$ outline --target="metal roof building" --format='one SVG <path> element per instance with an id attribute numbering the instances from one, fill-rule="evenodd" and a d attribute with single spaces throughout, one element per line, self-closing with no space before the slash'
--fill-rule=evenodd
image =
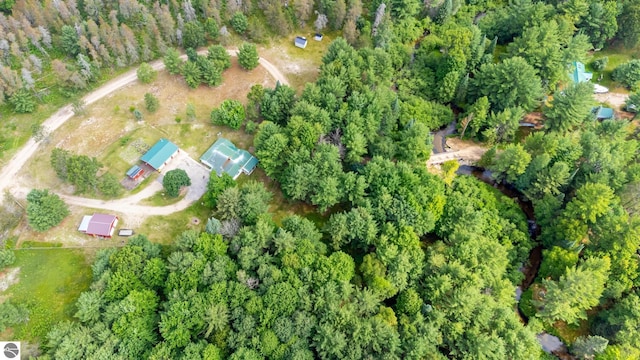
<path id="1" fill-rule="evenodd" d="M 251 174 L 258 164 L 258 159 L 245 150 L 239 149 L 227 139 L 220 138 L 201 156 L 200 161 L 213 170 L 215 170 L 218 176 L 222 176 L 223 172 L 229 174 L 234 180 L 242 173 Z"/>
<path id="2" fill-rule="evenodd" d="M 162 138 L 141 157 L 141 161 L 142 161 L 150 166 L 155 170 L 160 171 L 168 162 L 172 158 L 177 154 L 179 150 L 178 146 L 174 144 L 165 138 Z"/>

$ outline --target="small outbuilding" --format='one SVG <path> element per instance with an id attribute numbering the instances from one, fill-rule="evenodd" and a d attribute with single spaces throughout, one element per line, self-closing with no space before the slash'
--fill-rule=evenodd
<path id="1" fill-rule="evenodd" d="M 118 236 L 124 237 L 128 237 L 133 235 L 134 233 L 135 232 L 131 229 L 120 229 L 118 233 Z"/>
<path id="2" fill-rule="evenodd" d="M 592 108 L 592 114 L 595 115 L 596 120 L 605 120 L 614 118 L 614 110 L 611 108 L 609 108 L 601 106 L 597 106 L 597 107 Z"/>
<path id="3" fill-rule="evenodd" d="M 306 48 L 307 44 L 307 40 L 305 37 L 297 36 L 294 41 L 295 46 L 301 48 Z"/>
<path id="4" fill-rule="evenodd" d="M 258 163 L 258 159 L 245 150 L 239 149 L 232 143 L 228 139 L 220 138 L 201 156 L 200 161 L 212 170 L 215 170 L 218 176 L 222 176 L 223 172 L 229 174 L 234 180 L 242 173 L 249 175 L 254 171 Z"/>
<path id="5" fill-rule="evenodd" d="M 319 33 L 316 33 L 314 37 L 314 40 L 318 41 L 322 41 L 323 39 L 323 34 Z"/>
<path id="6" fill-rule="evenodd" d="M 141 157 L 141 161 L 147 164 L 155 170 L 159 171 L 173 158 L 178 154 L 179 150 L 178 146 L 173 143 L 165 138 L 162 138 Z"/>
<path id="7" fill-rule="evenodd" d="M 589 81 L 593 78 L 593 74 L 589 72 L 586 72 L 585 65 L 582 63 L 578 61 L 573 61 L 572 66 L 571 78 L 575 83 L 586 82 L 584 81 Z"/>
<path id="8" fill-rule="evenodd" d="M 84 216 L 78 229 L 78 231 L 82 232 L 88 235 L 100 238 L 111 238 L 117 225 L 118 221 L 118 217 L 114 215 L 103 214 L 97 213 L 92 214 L 94 215 L 88 216 L 90 215 Z"/>
<path id="9" fill-rule="evenodd" d="M 144 175 L 144 171 L 140 166 L 136 165 L 134 165 L 126 172 L 127 177 L 133 180 L 137 180 L 143 176 Z"/>

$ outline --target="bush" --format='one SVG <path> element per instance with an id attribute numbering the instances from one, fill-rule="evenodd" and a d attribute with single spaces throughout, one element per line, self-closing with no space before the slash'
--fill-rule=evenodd
<path id="1" fill-rule="evenodd" d="M 100 177 L 98 184 L 98 188 L 100 192 L 104 195 L 108 197 L 116 197 L 122 192 L 122 188 L 116 176 L 110 173 L 106 173 Z"/>
<path id="2" fill-rule="evenodd" d="M 22 88 L 16 92 L 9 98 L 9 102 L 11 103 L 14 108 L 14 111 L 18 113 L 30 113 L 34 111 L 36 107 L 36 103 L 34 98 L 30 91 L 26 89 Z"/>
<path id="3" fill-rule="evenodd" d="M 144 84 L 146 84 L 150 83 L 155 80 L 157 76 L 157 72 L 147 63 L 141 63 L 137 70 L 137 76 L 138 80 Z"/>
<path id="4" fill-rule="evenodd" d="M 16 258 L 13 250 L 6 249 L 2 249 L 1 251 L 0 249 L 0 269 L 2 269 L 8 266 L 13 264 L 15 262 Z"/>
<path id="5" fill-rule="evenodd" d="M 248 121 L 245 126 L 245 131 L 247 134 L 251 134 L 255 133 L 258 124 L 252 121 Z"/>
<path id="6" fill-rule="evenodd" d="M 245 112 L 244 107 L 239 101 L 235 100 L 226 100 L 222 102 L 219 108 L 215 109 L 211 112 L 211 120 L 213 124 L 218 125 L 225 125 L 230 127 L 235 130 L 239 129 L 242 125 L 245 119 Z"/>
<path id="7" fill-rule="evenodd" d="M 29 315 L 28 311 L 24 305 L 15 305 L 8 301 L 4 301 L 0 306 L 0 332 L 3 332 L 7 327 L 11 326 L 28 321 Z"/>
<path id="8" fill-rule="evenodd" d="M 197 21 L 190 21 L 185 24 L 182 37 L 183 45 L 184 49 L 191 48 L 197 48 L 204 45 L 206 42 L 205 34 L 205 30 L 203 26 Z"/>
<path id="9" fill-rule="evenodd" d="M 144 96 L 145 106 L 146 104 L 146 109 L 151 113 L 153 113 L 157 111 L 159 107 L 159 101 L 157 97 L 150 93 L 146 93 Z"/>
<path id="10" fill-rule="evenodd" d="M 224 70 L 228 69 L 231 65 L 230 56 L 224 47 L 220 45 L 213 45 L 208 48 L 207 58 L 220 68 Z"/>
<path id="11" fill-rule="evenodd" d="M 176 197 L 180 194 L 180 189 L 184 186 L 191 186 L 191 181 L 189 177 L 185 171 L 181 169 L 174 169 L 166 173 L 163 179 L 163 185 L 168 195 L 172 197 Z"/>
<path id="12" fill-rule="evenodd" d="M 32 189 L 27 196 L 27 218 L 30 227 L 39 232 L 43 232 L 59 224 L 65 217 L 69 215 L 69 211 L 67 205 L 62 201 L 58 195 L 48 192 L 48 190 L 42 190 Z"/>
<path id="13" fill-rule="evenodd" d="M 640 60 L 632 60 L 628 62 L 620 65 L 613 71 L 612 76 L 613 80 L 621 83 L 627 87 L 630 88 L 640 81 Z"/>
<path id="14" fill-rule="evenodd" d="M 239 12 L 234 13 L 230 21 L 230 24 L 234 30 L 240 34 L 244 34 L 247 29 L 249 25 L 249 23 L 247 18 L 243 13 L 238 11 Z"/>
<path id="15" fill-rule="evenodd" d="M 238 57 L 238 61 L 241 67 L 247 70 L 251 70 L 257 67 L 259 63 L 259 56 L 255 45 L 247 43 L 243 43 L 239 48 Z"/>
<path id="16" fill-rule="evenodd" d="M 593 61 L 591 65 L 592 65 L 592 68 L 596 71 L 604 71 L 608 63 L 608 57 L 604 57 Z"/>

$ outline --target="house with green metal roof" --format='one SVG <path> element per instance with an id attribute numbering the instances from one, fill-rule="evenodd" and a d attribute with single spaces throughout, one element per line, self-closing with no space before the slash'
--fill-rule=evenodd
<path id="1" fill-rule="evenodd" d="M 589 81 L 593 78 L 593 74 L 589 72 L 586 72 L 584 64 L 578 61 L 573 61 L 572 66 L 571 78 L 575 83 L 586 82 L 584 81 Z"/>
<path id="2" fill-rule="evenodd" d="M 222 176 L 223 172 L 229 174 L 234 180 L 242 173 L 250 175 L 256 167 L 258 163 L 258 159 L 245 150 L 239 149 L 232 143 L 228 139 L 220 138 L 201 156 L 200 161 L 212 170 L 215 170 L 218 176 Z"/>
<path id="3" fill-rule="evenodd" d="M 147 164 L 151 167 L 157 171 L 161 171 L 161 170 L 172 158 L 176 156 L 179 151 L 178 146 L 168 140 L 164 138 L 162 138 L 141 157 L 141 161 Z"/>

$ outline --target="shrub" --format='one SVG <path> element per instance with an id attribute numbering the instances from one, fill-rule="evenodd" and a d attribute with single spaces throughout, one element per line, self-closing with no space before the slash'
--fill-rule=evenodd
<path id="1" fill-rule="evenodd" d="M 36 107 L 36 103 L 34 98 L 30 91 L 26 89 L 22 88 L 16 92 L 9 98 L 9 102 L 13 105 L 15 112 L 20 113 L 30 113 L 34 111 Z"/>
<path id="2" fill-rule="evenodd" d="M 226 100 L 222 102 L 219 108 L 215 109 L 211 112 L 211 120 L 213 124 L 218 125 L 226 125 L 230 127 L 235 130 L 239 129 L 242 125 L 245 119 L 245 112 L 244 107 L 239 101 L 235 100 Z"/>
<path id="3" fill-rule="evenodd" d="M 43 232 L 59 224 L 65 217 L 69 215 L 69 211 L 67 205 L 62 201 L 58 195 L 48 192 L 48 190 L 41 190 L 33 189 L 27 196 L 27 218 L 30 227 L 39 232 Z"/>
<path id="4" fill-rule="evenodd" d="M 149 112 L 153 113 L 157 111 L 159 107 L 159 101 L 157 97 L 150 93 L 146 93 L 144 96 L 144 100 L 145 102 L 146 108 Z"/>
<path id="5" fill-rule="evenodd" d="M 640 79 L 640 60 L 632 60 L 628 62 L 620 65 L 613 71 L 612 76 L 613 80 L 621 83 L 627 87 L 630 88 L 636 84 Z"/>
<path id="6" fill-rule="evenodd" d="M 157 72 L 147 63 L 141 63 L 137 70 L 137 76 L 138 80 L 144 84 L 146 84 L 150 83 L 155 80 L 157 76 Z"/>
<path id="7" fill-rule="evenodd" d="M 591 63 L 593 69 L 597 71 L 603 71 L 606 67 L 608 63 L 608 57 L 604 57 L 593 61 L 592 64 Z"/>
<path id="8" fill-rule="evenodd" d="M 243 13 L 238 11 L 239 12 L 235 12 L 230 21 L 230 24 L 234 30 L 240 34 L 244 34 L 247 29 L 249 25 L 248 19 L 247 18 Z"/>
<path id="9" fill-rule="evenodd" d="M 259 63 L 259 56 L 255 45 L 247 43 L 243 43 L 239 48 L 238 57 L 238 61 L 241 67 L 247 70 L 251 70 L 257 67 Z"/>

